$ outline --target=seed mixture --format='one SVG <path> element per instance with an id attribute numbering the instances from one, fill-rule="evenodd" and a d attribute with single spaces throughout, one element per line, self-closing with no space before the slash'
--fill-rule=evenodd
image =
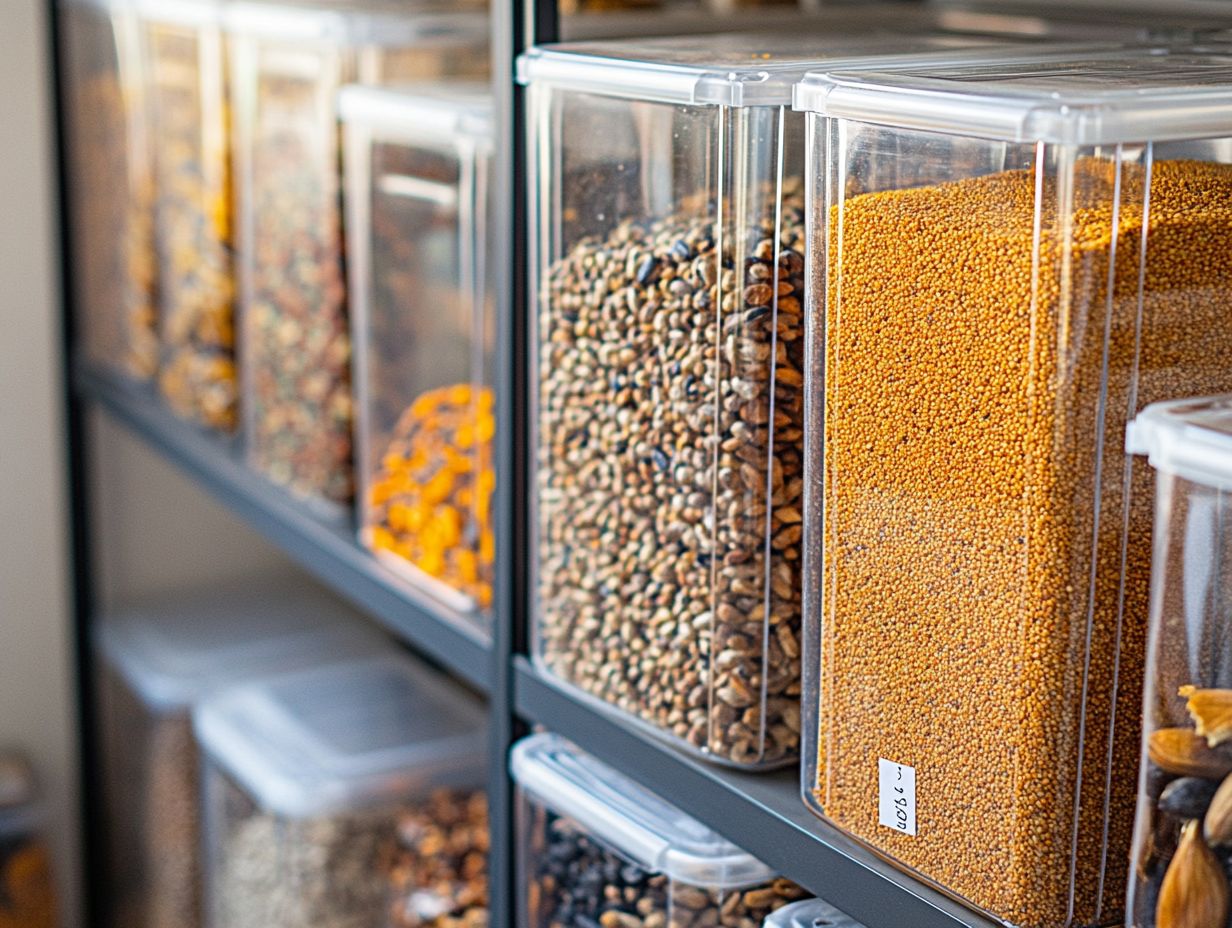
<path id="1" fill-rule="evenodd" d="M 774 199 L 767 191 L 761 219 L 719 253 L 720 230 L 714 219 L 684 214 L 643 224 L 623 221 L 605 239 L 583 238 L 546 273 L 540 298 L 538 364 L 538 656 L 551 673 L 724 761 L 741 765 L 776 765 L 796 755 L 799 741 L 799 579 L 802 493 L 803 203 L 798 180 L 786 180 L 778 229 Z"/>
<path id="2" fill-rule="evenodd" d="M 1065 255 L 1054 178 L 1044 178 L 1038 283 L 1034 294 L 1032 260 L 1037 178 L 1029 171 L 1010 171 L 933 186 L 860 195 L 842 204 L 842 253 L 832 253 L 826 323 L 824 553 L 817 801 L 831 821 L 1013 925 L 1046 928 L 1065 923 L 1072 860 L 1075 871 L 1075 922 L 1113 921 L 1122 905 L 1137 755 L 1151 548 L 1151 477 L 1143 462 L 1127 464 L 1123 451 L 1126 417 L 1154 400 L 1232 390 L 1232 327 L 1232 167 L 1202 162 L 1160 161 L 1152 169 L 1139 346 L 1135 360 L 1145 172 L 1133 163 L 1121 169 L 1121 215 L 1112 216 L 1114 165 L 1087 158 L 1075 165 L 1070 255 Z M 918 835 L 909 836 L 878 825 L 878 759 L 916 767 Z M 1088 607 L 1092 621 L 1087 701 L 1081 714 Z M 1099 406 L 1107 340 L 1107 411 Z M 1070 854 L 1082 762 L 1076 855 Z M 1096 460 L 1102 451 L 1102 483 L 1096 487 Z"/>
<path id="3" fill-rule="evenodd" d="M 397 829 L 397 839 L 389 874 L 392 896 L 388 925 L 392 928 L 486 928 L 488 921 L 488 887 L 487 864 L 490 838 L 486 797 L 482 791 L 442 789 L 435 792 L 422 803 L 413 805 L 400 814 Z"/>
<path id="4" fill-rule="evenodd" d="M 234 348 L 232 252 L 229 169 L 225 91 L 220 76 L 215 87 L 207 87 L 210 54 L 216 57 L 213 68 L 222 69 L 221 37 L 195 29 L 151 24 L 146 26 L 150 88 L 154 118 L 152 138 L 156 181 L 156 239 L 159 269 L 163 360 L 158 385 L 170 406 L 178 415 L 227 432 L 236 426 L 237 389 Z"/>
<path id="5" fill-rule="evenodd" d="M 651 873 L 600 845 L 571 820 L 537 808 L 533 812 L 536 844 L 532 845 L 527 904 L 528 928 L 741 928 L 759 928 L 767 914 L 808 894 L 782 877 L 764 885 L 724 890 L 674 882 L 664 875 Z"/>

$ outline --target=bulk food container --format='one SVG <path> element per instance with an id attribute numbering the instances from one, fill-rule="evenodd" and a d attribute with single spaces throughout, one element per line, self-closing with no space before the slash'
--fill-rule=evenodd
<path id="1" fill-rule="evenodd" d="M 131 0 L 61 0 L 62 67 L 65 86 L 65 119 L 75 307 L 81 354 L 88 360 L 140 381 L 154 376 L 158 363 L 152 224 L 153 198 L 147 121 L 137 30 Z"/>
<path id="2" fill-rule="evenodd" d="M 494 539 L 490 503 L 495 480 L 493 454 L 494 411 L 491 360 L 495 333 L 488 257 L 493 118 L 489 84 L 455 82 L 391 89 L 351 86 L 340 97 L 345 144 L 347 266 L 354 351 L 354 397 L 356 406 L 357 520 L 362 542 L 412 584 L 437 596 L 463 615 L 483 616 L 492 601 Z"/>
<path id="3" fill-rule="evenodd" d="M 0 928 L 54 928 L 57 924 L 55 894 L 51 871 L 50 850 L 44 836 L 44 818 L 38 801 L 33 773 L 24 759 L 12 754 L 0 754 Z"/>
<path id="4" fill-rule="evenodd" d="M 469 795 L 482 787 L 486 770 L 483 709 L 476 701 L 408 658 L 392 653 L 248 684 L 206 702 L 194 713 L 194 725 L 204 756 L 208 922 L 211 928 L 319 928 L 385 925 L 393 882 L 388 871 L 398 835 L 400 810 L 427 807 L 442 787 Z M 433 910 L 454 904 L 447 891 L 433 898 L 408 896 L 402 901 L 427 919 L 405 922 L 414 925 L 434 924 Z"/>
<path id="5" fill-rule="evenodd" d="M 809 243 L 814 259 L 805 324 L 810 334 L 806 567 L 805 798 L 823 816 L 915 873 L 1009 924 L 1046 928 L 1120 918 L 1130 828 L 1147 611 L 1151 517 L 1149 477 L 1124 455 L 1124 424 L 1144 404 L 1163 397 L 1232 389 L 1232 260 L 1232 54 L 1177 48 L 1043 52 L 987 57 L 972 54 L 930 64 L 882 61 L 812 75 L 798 87 L 797 104 L 810 112 Z"/>
<path id="6" fill-rule="evenodd" d="M 567 928 L 596 924 L 629 928 L 758 928 L 768 914 L 807 893 L 684 813 L 556 735 L 538 734 L 525 739 L 513 747 L 510 764 L 517 789 L 519 928 Z"/>
<path id="7" fill-rule="evenodd" d="M 533 653 L 540 669 L 717 761 L 742 766 L 776 766 L 792 760 L 799 748 L 799 577 L 803 481 L 804 122 L 788 109 L 792 84 L 819 61 L 853 53 L 937 49 L 966 41 L 920 29 L 914 36 L 868 35 L 869 20 L 844 15 L 841 27 L 811 35 L 733 35 L 565 45 L 533 49 L 519 60 L 519 80 L 528 85 L 537 335 L 534 362 L 534 494 L 536 545 Z"/>
<path id="8" fill-rule="evenodd" d="M 232 240 L 228 97 L 226 89 L 221 0 L 136 0 L 152 149 L 155 204 L 154 224 L 159 286 L 159 333 L 162 345 L 159 384 L 163 395 L 177 415 L 228 432 L 235 427 L 237 390 L 234 355 Z"/>
<path id="9" fill-rule="evenodd" d="M 862 924 L 849 917 L 823 900 L 814 898 L 791 903 L 771 913 L 763 923 L 763 928 L 865 928 Z"/>
<path id="10" fill-rule="evenodd" d="M 113 905 L 111 923 L 129 928 L 189 928 L 201 924 L 199 854 L 200 844 L 198 754 L 191 731 L 190 708 L 214 691 L 261 676 L 378 652 L 388 646 L 357 617 L 301 580 L 261 577 L 243 583 L 152 600 L 106 618 L 99 628 L 100 670 L 99 697 L 108 876 Z"/>
<path id="11" fill-rule="evenodd" d="M 1232 600 L 1232 394 L 1210 398 L 1164 402 L 1145 409 L 1129 427 L 1129 452 L 1147 456 L 1155 472 L 1155 514 L 1143 739 L 1134 858 L 1126 925 L 1132 928 L 1165 928 L 1170 925 L 1225 926 L 1229 915 L 1228 847 L 1232 844 Z"/>
<path id="12" fill-rule="evenodd" d="M 352 498 L 352 414 L 349 337 L 344 269 L 337 93 L 348 81 L 374 84 L 417 79 L 487 75 L 487 23 L 481 14 L 426 14 L 421 7 L 393 0 L 336 6 L 268 2 L 234 2 L 228 13 L 239 211 L 240 349 L 244 441 L 251 466 L 300 495 L 337 510 Z"/>

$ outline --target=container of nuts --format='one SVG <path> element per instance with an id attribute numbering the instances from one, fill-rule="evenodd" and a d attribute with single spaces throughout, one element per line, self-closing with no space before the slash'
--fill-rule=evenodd
<path id="1" fill-rule="evenodd" d="M 456 614 L 486 627 L 492 598 L 494 539 L 490 503 L 495 482 L 493 451 L 494 418 L 491 368 L 494 328 L 488 258 L 493 124 L 489 84 L 455 82 L 387 88 L 349 86 L 341 94 L 346 190 L 347 266 L 353 346 L 353 383 L 356 411 L 357 520 L 361 541 L 404 579 L 450 606 Z"/>
<path id="2" fill-rule="evenodd" d="M 483 839 L 475 833 L 484 807 L 472 804 L 486 773 L 483 705 L 445 679 L 394 650 L 381 655 L 257 681 L 207 700 L 194 712 L 194 727 L 205 758 L 203 803 L 206 820 L 207 909 L 210 928 L 353 928 L 388 924 L 445 928 L 481 924 L 487 906 Z"/>
<path id="3" fill-rule="evenodd" d="M 298 579 L 259 575 L 237 584 L 142 601 L 105 617 L 98 633 L 99 665 L 98 696 L 105 825 L 108 838 L 105 863 L 111 907 L 109 923 L 133 928 L 191 928 L 202 924 L 200 889 L 199 755 L 191 732 L 191 707 L 217 690 L 261 676 L 378 652 L 385 647 L 381 637 L 337 602 Z"/>
<path id="4" fill-rule="evenodd" d="M 417 79 L 487 76 L 487 19 L 475 13 L 431 13 L 426 6 L 392 0 L 337 4 L 250 2 L 227 6 L 239 218 L 240 362 L 244 443 L 249 462 L 258 471 L 331 514 L 340 514 L 353 498 L 351 351 L 343 257 L 343 229 L 337 93 L 345 83 L 379 84 Z"/>
<path id="5" fill-rule="evenodd" d="M 232 236 L 228 100 L 226 89 L 221 0 L 138 0 L 139 32 L 149 118 L 155 198 L 155 239 L 159 285 L 161 360 L 158 385 L 170 408 L 183 418 L 226 432 L 235 429 L 237 413 L 233 300 Z"/>
<path id="6" fill-rule="evenodd" d="M 1125 422 L 1146 402 L 1231 389 L 1232 174 L 1226 137 L 1232 135 L 1232 55 L 1177 45 L 1167 50 L 1039 49 L 1007 54 L 958 53 L 933 63 L 885 59 L 820 71 L 797 87 L 796 103 L 810 119 L 810 244 L 817 259 L 806 316 L 809 331 L 806 530 L 805 799 L 819 813 L 901 866 L 1008 924 L 1038 928 L 1113 922 L 1122 916 L 1130 841 L 1147 622 L 1152 514 L 1149 471 L 1124 453 Z"/>
<path id="7" fill-rule="evenodd" d="M 803 507 L 804 254 L 803 121 L 788 109 L 792 84 L 819 61 L 860 51 L 929 49 L 963 41 L 921 28 L 916 36 L 855 37 L 871 20 L 848 14 L 815 35 L 726 35 L 560 45 L 534 49 L 520 58 L 519 77 L 528 87 L 535 205 L 534 494 L 533 655 L 540 670 L 712 760 L 744 768 L 789 764 L 799 751 L 800 574 Z"/>
<path id="8" fill-rule="evenodd" d="M 759 928 L 768 914 L 808 893 L 670 804 L 558 736 L 538 733 L 514 745 L 510 763 L 517 790 L 519 928 L 669 928 Z"/>
<path id="9" fill-rule="evenodd" d="M 157 317 L 152 233 L 153 219 L 153 190 L 148 125 L 136 19 L 131 0 L 62 0 L 62 65 L 65 93 L 66 162 L 74 263 L 74 302 L 83 358 L 140 382 L 152 379 L 158 367 Z"/>
<path id="10" fill-rule="evenodd" d="M 1208 398 L 1176 400 L 1152 405 L 1139 414 L 1128 429 L 1128 451 L 1147 457 L 1155 475 L 1155 513 L 1147 670 L 1143 705 L 1144 731 L 1127 921 L 1128 928 L 1225 928 L 1232 913 L 1232 612 L 1229 608 L 1232 575 L 1232 393 Z"/>

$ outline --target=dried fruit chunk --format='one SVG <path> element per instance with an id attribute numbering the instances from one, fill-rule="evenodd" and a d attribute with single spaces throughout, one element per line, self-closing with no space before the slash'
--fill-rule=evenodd
<path id="1" fill-rule="evenodd" d="M 1232 689 L 1204 689 L 1190 685 L 1180 687 L 1177 694 L 1187 699 L 1187 709 L 1195 723 L 1197 733 L 1206 738 L 1209 746 L 1213 748 L 1232 738 Z"/>
<path id="2" fill-rule="evenodd" d="M 1221 780 L 1232 772 L 1232 754 L 1210 748 L 1206 742 L 1191 730 L 1179 728 L 1158 729 L 1151 734 L 1148 745 L 1148 754 L 1151 761 L 1168 772 L 1181 776 L 1193 776 L 1216 780 Z"/>
<path id="3" fill-rule="evenodd" d="M 1229 890 L 1226 878 L 1217 858 L 1203 840 L 1198 830 L 1198 821 L 1192 821 L 1185 826 L 1180 844 L 1164 878 L 1156 911 L 1156 928 L 1226 928 L 1229 903 Z"/>

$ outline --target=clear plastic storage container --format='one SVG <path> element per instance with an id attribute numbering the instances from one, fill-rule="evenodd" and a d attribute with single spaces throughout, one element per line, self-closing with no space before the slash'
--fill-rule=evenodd
<path id="1" fill-rule="evenodd" d="M 344 6 L 269 2 L 232 3 L 228 13 L 240 229 L 239 243 L 241 400 L 246 451 L 254 468 L 303 496 L 338 508 L 352 499 L 352 411 L 349 337 L 344 269 L 337 93 L 345 83 L 379 84 L 425 78 L 484 77 L 487 72 L 487 20 L 475 14 L 427 14 L 414 3 L 368 1 Z"/>
<path id="2" fill-rule="evenodd" d="M 763 923 L 763 928 L 864 928 L 863 924 L 853 919 L 823 900 L 815 898 L 791 903 L 768 915 Z"/>
<path id="3" fill-rule="evenodd" d="M 517 789 L 519 892 L 517 924 L 520 928 L 568 928 L 593 924 L 653 928 L 758 928 L 769 913 L 808 894 L 725 839 L 620 773 L 554 734 L 537 734 L 520 741 L 512 750 L 510 766 Z"/>
<path id="4" fill-rule="evenodd" d="M 44 817 L 38 801 L 33 772 L 25 760 L 15 755 L 0 753 L 0 928 L 55 928 L 58 924 L 49 846 L 44 835 Z"/>
<path id="5" fill-rule="evenodd" d="M 138 380 L 152 379 L 158 366 L 152 222 L 153 189 L 137 29 L 131 0 L 60 0 L 68 185 L 74 265 L 74 302 L 79 332 L 79 349 L 87 359 Z"/>
<path id="6" fill-rule="evenodd" d="M 810 246 L 815 254 L 806 317 L 810 334 L 806 567 L 805 798 L 826 818 L 918 875 L 1010 924 L 1043 928 L 1114 921 L 1122 910 L 1131 824 L 1147 611 L 1151 514 L 1148 475 L 1124 454 L 1124 425 L 1137 409 L 1157 398 L 1232 389 L 1232 259 L 1232 54 L 1177 47 L 957 56 L 941 63 L 869 62 L 812 76 L 798 87 L 797 105 L 810 111 Z"/>
<path id="7" fill-rule="evenodd" d="M 178 415 L 227 432 L 235 428 L 237 412 L 233 299 L 232 235 L 229 134 L 229 105 L 226 86 L 221 0 L 137 0 L 152 153 L 155 200 L 154 224 L 159 286 L 161 357 L 159 384 L 164 397 Z"/>
<path id="8" fill-rule="evenodd" d="M 1160 403 L 1144 410 L 1129 427 L 1128 451 L 1147 456 L 1155 472 L 1155 517 L 1143 737 L 1134 859 L 1126 925 L 1135 928 L 1226 926 L 1229 918 L 1232 874 L 1227 869 L 1228 849 L 1232 842 L 1232 454 L 1232 394 Z"/>
<path id="9" fill-rule="evenodd" d="M 436 595 L 461 614 L 482 618 L 492 601 L 494 539 L 490 503 L 495 481 L 493 458 L 494 408 L 491 361 L 495 334 L 489 261 L 493 116 L 489 85 L 454 82 L 395 89 L 345 87 L 340 102 L 345 141 L 346 217 L 356 407 L 357 518 L 362 542 L 411 583 Z"/>
<path id="10" fill-rule="evenodd" d="M 400 809 L 429 803 L 438 788 L 475 791 L 485 782 L 485 718 L 482 706 L 461 690 L 402 655 L 386 655 L 293 674 L 236 688 L 202 704 L 194 714 L 194 725 L 204 757 L 208 920 L 210 928 L 319 928 L 385 925 L 391 885 L 388 869 L 397 837 Z"/>
<path id="11" fill-rule="evenodd" d="M 537 328 L 534 363 L 534 657 L 540 669 L 719 762 L 765 768 L 790 762 L 799 752 L 800 582 L 803 474 L 804 122 L 789 107 L 792 84 L 820 61 L 849 54 L 945 48 L 964 39 L 931 34 L 869 36 L 870 20 L 845 14 L 834 28 L 811 35 L 728 35 L 565 45 L 532 50 L 520 59 L 519 79 L 528 85 Z"/>
<path id="12" fill-rule="evenodd" d="M 107 868 L 112 907 L 110 923 L 128 928 L 189 928 L 201 924 L 199 852 L 200 844 L 198 754 L 192 737 L 190 711 L 194 704 L 219 689 L 265 675 L 378 652 L 389 646 L 362 621 L 334 601 L 296 579 L 257 578 L 241 584 L 155 599 L 104 619 L 97 638 L 101 653 L 99 713 L 105 820 L 108 842 Z"/>

